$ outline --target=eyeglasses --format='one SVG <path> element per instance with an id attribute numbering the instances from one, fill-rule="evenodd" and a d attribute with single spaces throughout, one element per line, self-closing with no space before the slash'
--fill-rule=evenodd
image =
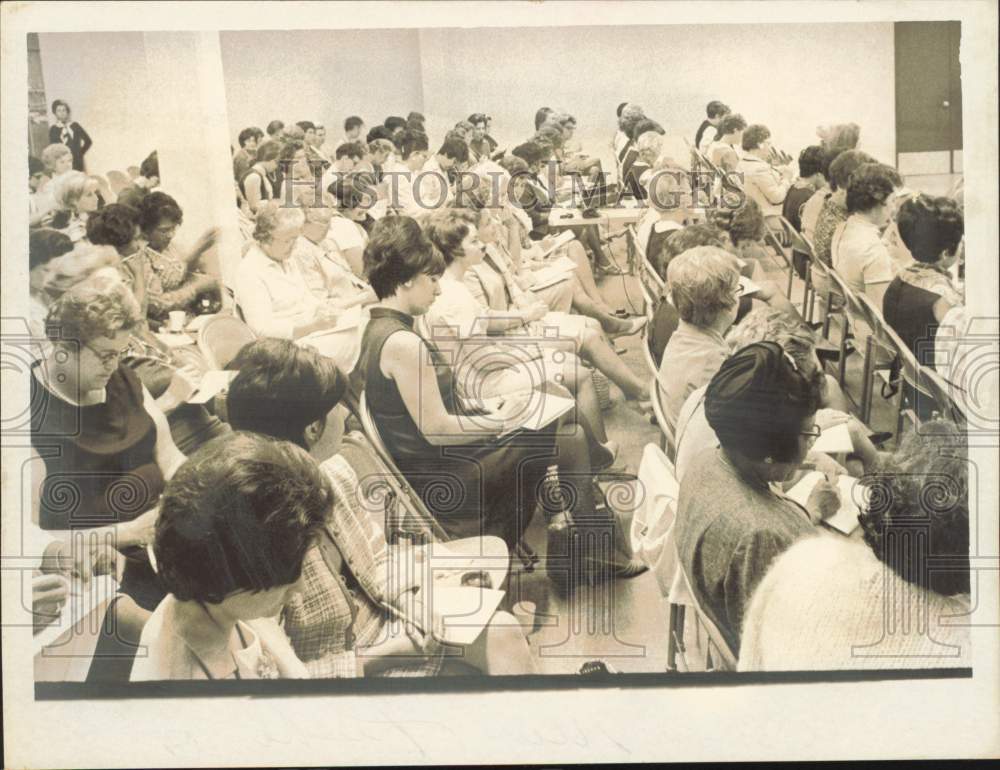
<path id="1" fill-rule="evenodd" d="M 117 362 L 128 352 L 128 348 L 121 350 L 100 350 L 89 345 L 84 346 L 93 352 L 101 364 L 106 367 Z"/>
<path id="2" fill-rule="evenodd" d="M 822 433 L 822 429 L 818 426 L 814 426 L 810 431 L 804 431 L 800 432 L 800 436 L 801 435 L 809 437 L 808 443 L 811 445 L 816 442 Z"/>

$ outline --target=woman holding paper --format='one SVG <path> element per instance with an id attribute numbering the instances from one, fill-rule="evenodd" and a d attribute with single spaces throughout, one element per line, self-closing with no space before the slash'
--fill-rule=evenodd
<path id="1" fill-rule="evenodd" d="M 443 258 L 410 217 L 385 218 L 375 225 L 365 255 L 366 274 L 381 303 L 371 310 L 371 321 L 365 331 L 358 371 L 364 377 L 367 406 L 386 446 L 401 471 L 452 538 L 493 533 L 512 546 L 518 542 L 540 501 L 552 518 L 569 516 L 579 522 L 595 522 L 590 452 L 582 429 L 570 418 L 557 427 L 555 420 L 539 431 L 512 431 L 532 415 L 524 413 L 527 399 L 511 398 L 485 414 L 471 412 L 456 393 L 454 372 L 435 345 L 414 331 L 415 317 L 426 313 L 440 293 L 439 280 L 446 267 Z M 557 466 L 559 483 L 555 488 L 542 484 L 550 464 Z M 632 574 L 633 563 L 612 566 L 618 574 Z"/>
<path id="2" fill-rule="evenodd" d="M 481 221 L 480 215 L 469 211 L 452 209 L 440 212 L 427 219 L 425 233 L 442 255 L 448 267 L 442 281 L 442 297 L 431 307 L 429 319 L 432 330 L 437 326 L 459 327 L 461 337 L 491 334 L 512 336 L 529 332 L 532 345 L 550 346 L 545 340 L 547 328 L 556 327 L 562 340 L 560 358 L 565 359 L 565 340 L 571 340 L 579 356 L 593 365 L 621 388 L 627 398 L 640 399 L 647 397 L 648 387 L 618 356 L 595 325 L 582 316 L 546 312 L 547 308 L 536 303 L 525 310 L 498 312 L 477 302 L 464 281 L 469 269 L 482 264 L 485 256 L 484 247 L 474 222 Z M 642 327 L 642 323 L 620 321 L 633 333 Z M 493 238 L 492 221 L 487 221 L 487 238 Z M 460 316 L 466 323 L 454 323 Z M 573 371 L 577 369 L 574 361 L 570 361 Z"/>

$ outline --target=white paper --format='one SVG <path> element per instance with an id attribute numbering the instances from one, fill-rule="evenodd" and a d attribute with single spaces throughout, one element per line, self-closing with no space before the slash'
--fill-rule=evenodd
<path id="1" fill-rule="evenodd" d="M 184 347 L 190 345 L 195 344 L 195 338 L 187 333 L 173 333 L 159 332 L 154 335 L 169 348 Z"/>
<path id="2" fill-rule="evenodd" d="M 444 630 L 444 637 L 441 641 L 451 644 L 469 645 L 473 643 L 492 618 L 505 594 L 503 590 L 469 587 L 435 586 L 432 593 L 432 610 L 434 615 L 443 618 Z"/>
<path id="3" fill-rule="evenodd" d="M 570 229 L 555 236 L 552 246 L 542 252 L 538 259 L 546 259 L 557 250 L 575 239 L 575 234 Z M 563 259 L 570 263 L 572 269 L 576 269 L 576 264 L 567 258 L 564 257 Z"/>
<path id="4" fill-rule="evenodd" d="M 537 391 L 533 391 L 531 399 L 522 411 L 525 419 L 517 425 L 505 430 L 500 436 L 503 437 L 522 429 L 538 431 L 544 428 L 563 415 L 570 411 L 576 404 L 574 399 L 555 396 Z M 506 401 L 511 400 L 511 397 L 500 396 L 481 400 L 485 409 L 492 413 L 497 412 Z"/>
<path id="5" fill-rule="evenodd" d="M 823 431 L 811 448 L 811 451 L 819 452 L 828 454 L 847 453 L 854 451 L 854 447 L 847 424 L 842 423 Z"/>
<path id="6" fill-rule="evenodd" d="M 850 535 L 859 525 L 857 517 L 861 510 L 855 501 L 855 490 L 859 480 L 850 476 L 842 475 L 838 477 L 838 489 L 841 500 L 841 507 L 835 514 L 823 520 L 824 524 L 846 535 Z M 824 474 L 818 471 L 811 471 L 805 475 L 793 488 L 786 493 L 787 497 L 804 506 L 816 485 L 824 478 Z"/>
<path id="7" fill-rule="evenodd" d="M 229 385 L 238 372 L 234 371 L 220 370 L 211 370 L 206 372 L 201 381 L 198 388 L 188 400 L 188 403 L 195 404 L 202 404 L 207 402 L 223 390 L 228 388 Z"/>
<path id="8" fill-rule="evenodd" d="M 563 257 L 534 272 L 535 281 L 530 288 L 534 290 L 542 289 L 555 284 L 561 281 L 569 279 L 577 266 L 572 260 L 567 257 Z"/>
<path id="9" fill-rule="evenodd" d="M 744 276 L 740 276 L 739 282 L 741 289 L 740 295 L 741 297 L 754 294 L 760 291 L 760 286 Z"/>

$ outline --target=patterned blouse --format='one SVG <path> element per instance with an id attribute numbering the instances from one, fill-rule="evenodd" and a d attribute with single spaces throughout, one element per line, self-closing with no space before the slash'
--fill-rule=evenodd
<path id="1" fill-rule="evenodd" d="M 931 265 L 914 261 L 915 262 L 899 272 L 899 279 L 910 285 L 937 294 L 948 302 L 952 307 L 964 305 L 964 295 L 953 283 L 951 277 L 946 271 Z"/>
<path id="2" fill-rule="evenodd" d="M 158 252 L 147 245 L 141 250 L 146 263 L 147 275 L 146 293 L 148 305 L 148 317 L 155 319 L 162 319 L 172 310 L 187 310 L 198 294 L 194 285 L 195 273 L 191 271 L 183 256 L 171 242 L 163 252 Z"/>
<path id="3" fill-rule="evenodd" d="M 825 201 L 819 215 L 815 229 L 814 240 L 815 256 L 826 265 L 832 265 L 831 246 L 834 232 L 839 224 L 847 220 L 848 214 L 843 196 L 835 193 Z"/>
<path id="4" fill-rule="evenodd" d="M 384 635 L 390 611 L 385 607 L 390 578 L 388 572 L 389 553 L 384 531 L 362 489 L 362 485 L 350 464 L 339 454 L 320 464 L 334 487 L 335 501 L 331 519 L 321 536 L 335 542 L 344 563 L 337 573 L 323 555 L 324 546 L 317 544 L 308 551 L 303 564 L 302 592 L 294 596 L 284 609 L 284 629 L 295 651 L 313 678 L 350 678 L 364 675 L 357 651 L 378 642 Z M 381 676 L 430 676 L 438 674 L 443 662 L 443 654 L 433 657 L 401 658 L 400 664 L 380 673 Z"/>

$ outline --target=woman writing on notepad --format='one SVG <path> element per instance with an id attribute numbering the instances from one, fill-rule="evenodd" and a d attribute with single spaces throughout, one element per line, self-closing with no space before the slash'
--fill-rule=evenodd
<path id="1" fill-rule="evenodd" d="M 866 508 L 859 516 L 865 542 L 831 533 L 803 539 L 776 559 L 754 593 L 745 615 L 738 668 L 753 671 L 962 667 L 971 665 L 968 615 L 971 610 L 969 550 L 970 544 L 968 499 L 970 494 L 964 435 L 951 423 L 931 420 L 904 438 L 899 449 L 885 462 L 879 474 L 861 483 L 872 488 Z M 921 619 L 902 624 L 901 618 Z"/>
<path id="2" fill-rule="evenodd" d="M 415 621 L 425 624 L 420 605 L 431 588 L 417 581 L 404 581 L 395 560 L 406 556 L 406 548 L 388 545 L 381 507 L 376 515 L 363 488 L 364 481 L 340 451 L 346 411 L 341 402 L 347 390 L 346 378 L 328 359 L 285 340 L 261 339 L 244 346 L 233 365 L 239 372 L 229 387 L 227 398 L 229 417 L 234 428 L 289 442 L 309 452 L 333 490 L 331 505 L 326 510 L 322 534 L 305 552 L 301 590 L 289 596 L 282 611 L 284 631 L 312 678 L 371 676 L 433 676 L 453 666 L 429 628 L 417 629 Z M 530 674 L 534 667 L 520 627 L 508 613 L 497 612 L 473 644 L 465 648 L 460 660 L 485 674 Z M 471 541 L 477 554 L 505 556 L 507 548 L 496 539 L 478 538 Z M 394 630 L 389 621 L 405 617 L 411 621 Z"/>
<path id="3" fill-rule="evenodd" d="M 373 308 L 364 336 L 358 370 L 365 382 L 366 405 L 394 462 L 452 538 L 493 533 L 512 546 L 519 541 L 539 501 L 554 519 L 570 516 L 575 521 L 594 521 L 590 452 L 582 429 L 574 422 L 565 420 L 557 432 L 555 421 L 538 431 L 516 431 L 525 420 L 525 399 L 512 399 L 488 414 L 475 416 L 456 394 L 454 371 L 434 344 L 414 331 L 415 317 L 427 313 L 441 291 L 439 281 L 447 266 L 443 258 L 410 217 L 381 219 L 374 227 L 365 255 L 366 273 L 381 302 Z M 554 463 L 562 490 L 546 499 L 540 496 L 548 467 Z M 633 564 L 614 565 L 617 574 L 629 574 Z"/>

